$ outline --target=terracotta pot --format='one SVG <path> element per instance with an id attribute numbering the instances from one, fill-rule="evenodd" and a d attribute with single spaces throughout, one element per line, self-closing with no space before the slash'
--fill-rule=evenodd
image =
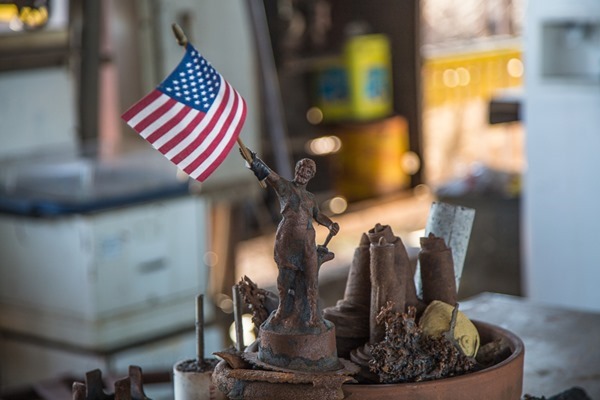
<path id="1" fill-rule="evenodd" d="M 473 321 L 478 329 L 482 344 L 501 338 L 505 339 L 509 344 L 511 355 L 497 364 L 483 370 L 455 377 L 424 382 L 395 384 L 374 384 L 370 385 L 358 384 L 343 384 L 345 399 L 356 400 L 367 400 L 371 399 L 386 400 L 520 400 L 522 392 L 524 352 L 523 342 L 514 334 L 500 327 L 479 321 Z"/>

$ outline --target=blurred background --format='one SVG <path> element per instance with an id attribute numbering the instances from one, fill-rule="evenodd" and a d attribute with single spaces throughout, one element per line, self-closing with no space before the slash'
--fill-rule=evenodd
<path id="1" fill-rule="evenodd" d="M 121 121 L 120 115 L 162 81 L 184 55 L 171 32 L 171 23 L 178 22 L 194 45 L 245 98 L 249 109 L 241 139 L 279 174 L 291 179 L 295 161 L 307 156 L 315 160 L 318 173 L 309 186 L 323 211 L 342 226 L 329 248 L 337 255 L 320 273 L 321 303 L 327 307 L 343 296 L 346 275 L 361 234 L 380 222 L 391 226 L 415 261 L 431 204 L 438 201 L 474 208 L 476 215 L 459 292 L 461 300 L 486 291 L 519 296 L 563 307 L 600 311 L 595 231 L 600 218 L 596 203 L 600 182 L 597 178 L 600 117 L 600 5 L 592 0 L 242 0 L 138 0 L 132 1 L 0 0 L 0 385 L 6 399 L 58 398 L 75 378 L 96 367 L 116 376 L 136 364 L 163 382 L 146 391 L 151 398 L 171 398 L 170 371 L 175 362 L 195 356 L 194 306 L 196 294 L 204 294 L 206 355 L 233 344 L 231 287 L 245 274 L 263 288 L 273 288 L 277 273 L 272 254 L 280 207 L 273 191 L 261 189 L 235 150 L 205 183 L 192 182 Z M 317 227 L 317 241 L 322 244 L 328 231 Z"/>

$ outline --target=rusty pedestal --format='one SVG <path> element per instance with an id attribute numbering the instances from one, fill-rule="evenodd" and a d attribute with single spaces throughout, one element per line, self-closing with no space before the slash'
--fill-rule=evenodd
<path id="1" fill-rule="evenodd" d="M 315 333 L 278 333 L 277 331 L 264 329 L 267 323 L 263 324 L 260 331 L 260 341 L 258 353 L 258 360 L 270 366 L 306 372 L 320 372 L 340 370 L 342 367 L 337 355 L 334 324 L 325 320 L 325 329 Z"/>

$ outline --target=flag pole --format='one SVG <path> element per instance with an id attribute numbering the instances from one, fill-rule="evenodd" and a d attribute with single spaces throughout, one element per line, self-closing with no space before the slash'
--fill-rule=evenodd
<path id="1" fill-rule="evenodd" d="M 179 45 L 185 48 L 188 43 L 188 39 L 183 30 L 177 23 L 172 23 L 172 29 L 175 36 Z M 252 156 L 249 150 L 244 144 L 238 135 L 237 142 L 240 148 L 242 155 L 247 162 L 250 163 L 252 162 Z M 266 189 L 266 183 L 262 181 L 259 181 L 261 187 Z"/>

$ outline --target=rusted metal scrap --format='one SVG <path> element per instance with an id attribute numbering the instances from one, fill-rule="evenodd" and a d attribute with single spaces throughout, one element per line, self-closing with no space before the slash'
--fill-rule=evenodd
<path id="1" fill-rule="evenodd" d="M 279 302 L 277 295 L 264 289 L 259 288 L 249 277 L 245 276 L 238 282 L 237 286 L 242 298 L 252 313 L 252 321 L 257 328 L 268 318 L 271 313 L 277 309 Z"/>
<path id="2" fill-rule="evenodd" d="M 586 392 L 586 391 L 578 387 L 574 387 L 548 398 L 544 397 L 537 397 L 527 394 L 524 395 L 523 400 L 592 400 Z"/>
<path id="3" fill-rule="evenodd" d="M 372 346 L 371 351 L 372 359 L 369 364 L 372 372 L 376 373 L 381 383 L 392 383 L 415 382 L 444 378 L 463 374 L 474 369 L 476 365 L 475 360 L 466 356 L 443 335 L 433 338 L 425 336 L 416 321 L 416 311 L 415 307 L 409 307 L 407 313 L 393 312 L 393 304 L 388 303 L 382 309 L 377 318 L 379 324 L 385 324 L 385 336 L 384 340 Z"/>
<path id="4" fill-rule="evenodd" d="M 78 382 L 74 382 L 72 388 L 72 400 L 151 400 L 144 394 L 142 372 L 141 367 L 135 366 L 130 366 L 128 376 L 114 382 L 114 393 L 110 394 L 105 392 L 104 387 L 101 370 L 98 369 L 87 372 L 85 376 L 85 383 Z"/>
<path id="5" fill-rule="evenodd" d="M 290 400 L 340 400 L 344 398 L 342 384 L 354 381 L 351 377 L 340 373 L 299 373 L 295 371 L 280 372 L 257 369 L 233 369 L 223 360 L 217 365 L 213 379 L 223 393 L 226 393 L 229 399 L 238 400 L 246 399 L 275 400 L 285 399 Z"/>

